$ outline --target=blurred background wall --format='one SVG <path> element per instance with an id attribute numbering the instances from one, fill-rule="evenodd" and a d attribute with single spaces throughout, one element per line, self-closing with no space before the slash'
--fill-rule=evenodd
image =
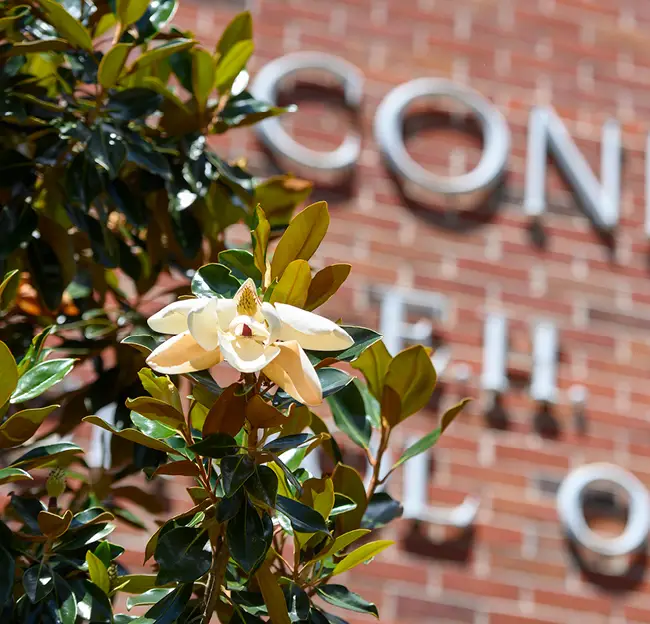
<path id="1" fill-rule="evenodd" d="M 340 92 L 318 72 L 287 88 L 286 101 L 297 101 L 301 109 L 283 122 L 297 141 L 316 149 L 333 149 L 350 130 L 363 136 L 360 160 L 348 176 L 320 180 L 311 198 L 329 200 L 332 222 L 321 260 L 353 263 L 351 279 L 326 308 L 331 317 L 379 328 L 384 294 L 394 288 L 434 302 L 429 308 L 406 305 L 406 321 L 419 323 L 444 368 L 433 409 L 414 417 L 396 439 L 395 453 L 413 431 L 423 433 L 435 427 L 439 411 L 468 394 L 476 399 L 439 442 L 431 456 L 428 491 L 430 505 L 453 508 L 470 495 L 481 497 L 478 514 L 467 530 L 404 518 L 385 534 L 398 545 L 356 574 L 352 586 L 378 605 L 385 623 L 545 624 L 562 623 L 616 624 L 650 622 L 650 591 L 643 552 L 620 569 L 592 566 L 565 535 L 556 510 L 556 489 L 571 469 L 603 460 L 627 469 L 650 489 L 650 305 L 649 244 L 645 235 L 644 151 L 650 120 L 650 3 L 643 0 L 235 0 L 183 0 L 176 21 L 211 45 L 232 15 L 247 8 L 253 12 L 256 48 L 251 75 L 274 58 L 300 50 L 333 53 L 354 64 L 365 76 L 363 105 L 356 114 L 345 109 Z M 377 105 L 394 86 L 418 77 L 443 77 L 481 92 L 506 118 L 513 139 L 505 179 L 491 197 L 412 197 L 387 173 L 371 129 Z M 547 209 L 538 228 L 522 210 L 529 112 L 534 105 L 552 105 L 598 177 L 602 124 L 611 116 L 621 123 L 623 152 L 620 225 L 611 236 L 601 236 L 581 210 L 575 194 L 551 160 L 546 173 Z M 481 152 L 481 136 L 472 120 L 436 102 L 416 107 L 405 126 L 409 153 L 431 172 L 456 174 L 473 168 Z M 542 317 L 558 328 L 559 352 L 556 402 L 545 407 L 530 397 L 532 326 Z M 508 317 L 508 388 L 495 408 L 481 389 L 484 321 L 490 312 Z M 247 154 L 252 170 L 269 175 L 280 166 L 309 179 L 313 173 L 294 164 L 277 163 L 250 132 L 242 129 L 223 146 L 232 158 Z M 603 534 L 618 534 L 626 522 L 625 508 L 610 496 L 586 501 L 586 519 Z M 405 496 L 401 474 L 387 488 L 397 496 Z M 587 398 L 582 415 L 571 399 Z"/>

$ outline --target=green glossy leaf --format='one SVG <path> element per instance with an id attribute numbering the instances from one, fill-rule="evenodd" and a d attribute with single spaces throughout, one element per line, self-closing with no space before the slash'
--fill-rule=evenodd
<path id="1" fill-rule="evenodd" d="M 404 451 L 402 455 L 394 465 L 393 469 L 398 467 L 410 459 L 426 451 L 435 445 L 444 431 L 455 418 L 471 400 L 466 398 L 446 412 L 442 417 L 440 426 L 427 434 Z"/>
<path id="2" fill-rule="evenodd" d="M 295 106 L 279 107 L 257 100 L 247 91 L 243 91 L 228 98 L 226 104 L 221 111 L 214 125 L 214 132 L 219 133 L 225 132 L 231 128 L 251 126 L 267 118 L 290 112 L 295 112 L 298 108 Z"/>
<path id="3" fill-rule="evenodd" d="M 10 467 L 14 468 L 19 467 L 24 469 L 31 468 L 37 468 L 58 459 L 68 458 L 72 455 L 83 453 L 83 450 L 75 444 L 68 442 L 59 443 L 41 446 L 33 448 L 13 462 Z"/>
<path id="4" fill-rule="evenodd" d="M 335 493 L 334 501 L 334 505 L 331 512 L 330 511 L 330 516 L 333 517 L 355 510 L 357 507 L 357 503 L 349 497 L 340 493 Z"/>
<path id="5" fill-rule="evenodd" d="M 192 58 L 192 81 L 193 93 L 196 100 L 199 111 L 204 111 L 210 94 L 214 88 L 216 76 L 216 70 L 215 63 L 210 53 L 203 49 L 198 48 L 193 50 Z"/>
<path id="6" fill-rule="evenodd" d="M 164 100 L 163 96 L 151 89 L 138 86 L 113 92 L 107 102 L 107 111 L 112 117 L 124 122 L 131 121 L 135 119 L 147 117 L 159 110 Z M 140 147 L 142 152 L 143 146 L 148 146 L 153 150 L 152 146 L 144 140 L 135 140 L 133 136 L 129 136 L 129 159 L 131 159 L 132 152 Z M 107 169 L 105 165 L 98 163 L 103 167 Z"/>
<path id="7" fill-rule="evenodd" d="M 135 606 L 146 605 L 153 605 L 157 603 L 173 591 L 173 588 L 154 588 L 144 592 L 141 594 L 128 597 L 126 601 L 127 609 L 130 610 Z"/>
<path id="8" fill-rule="evenodd" d="M 127 161 L 131 163 L 135 164 L 149 172 L 165 179 L 171 179 L 171 171 L 169 163 L 165 155 L 156 151 L 153 146 L 148 144 L 146 141 L 138 142 L 129 141 L 127 144 Z"/>
<path id="9" fill-rule="evenodd" d="M 115 429 L 114 427 L 99 417 L 95 416 L 87 416 L 83 420 L 100 427 L 119 437 L 123 438 L 135 443 L 140 444 L 149 448 L 167 453 L 174 453 L 174 449 L 170 446 L 161 440 L 149 437 L 139 430 L 131 428 L 127 428 L 120 430 Z"/>
<path id="10" fill-rule="evenodd" d="M 12 354 L 8 347 L 4 342 L 0 342 L 0 369 L 3 373 L 0 377 L 0 407 L 4 405 L 14 392 L 18 382 L 18 369 Z"/>
<path id="11" fill-rule="evenodd" d="M 321 384 L 324 399 L 325 398 L 337 392 L 343 388 L 348 384 L 352 382 L 353 377 L 339 369 L 328 367 L 324 367 L 316 370 L 317 375 Z M 293 403 L 299 403 L 283 391 L 278 390 L 275 395 L 273 401 L 273 405 L 277 407 L 285 407 Z"/>
<path id="12" fill-rule="evenodd" d="M 369 614 L 377 618 L 379 617 L 377 609 L 375 605 L 367 601 L 357 594 L 349 590 L 344 585 L 328 584 L 319 587 L 317 590 L 318 595 L 327 602 L 335 606 L 352 611 Z"/>
<path id="13" fill-rule="evenodd" d="M 235 439 L 229 435 L 221 433 L 207 435 L 206 438 L 190 446 L 189 449 L 201 456 L 219 459 L 236 453 L 238 445 Z"/>
<path id="14" fill-rule="evenodd" d="M 90 524 L 74 532 L 68 531 L 61 539 L 61 543 L 57 546 L 57 550 L 63 552 L 70 552 L 79 550 L 88 546 L 94 549 L 94 545 L 115 530 L 115 524 L 109 523 Z"/>
<path id="15" fill-rule="evenodd" d="M 158 63 L 163 60 L 179 52 L 189 49 L 195 45 L 196 41 L 187 39 L 177 39 L 169 41 L 162 45 L 147 51 L 143 54 L 134 62 L 132 71 L 139 70 L 154 63 Z"/>
<path id="16" fill-rule="evenodd" d="M 17 481 L 24 480 L 31 480 L 34 478 L 25 471 L 19 468 L 7 467 L 9 468 L 0 469 L 0 485 Z"/>
<path id="17" fill-rule="evenodd" d="M 362 327 L 341 325 L 341 327 L 349 334 L 354 341 L 353 345 L 347 349 L 339 351 L 307 351 L 310 360 L 313 364 L 317 364 L 322 361 L 329 358 L 333 358 L 339 361 L 353 362 L 364 352 L 381 340 L 382 336 L 377 331 Z M 351 365 L 357 369 L 356 362 Z"/>
<path id="18" fill-rule="evenodd" d="M 235 79 L 244 68 L 253 52 L 254 48 L 252 40 L 243 40 L 236 43 L 220 58 L 216 68 L 216 87 L 220 93 L 224 93 L 230 89 Z"/>
<path id="19" fill-rule="evenodd" d="M 130 345 L 142 352 L 148 354 L 160 345 L 164 341 L 164 337 L 145 334 L 133 335 L 122 340 L 122 343 Z"/>
<path id="20" fill-rule="evenodd" d="M 255 464 L 252 458 L 245 454 L 238 454 L 240 455 L 228 456 L 223 458 L 220 463 L 222 479 L 222 483 L 226 496 L 230 497 L 255 473 Z"/>
<path id="21" fill-rule="evenodd" d="M 371 392 L 377 400 L 381 401 L 383 394 L 383 386 L 385 377 L 392 359 L 384 343 L 380 339 L 364 349 L 362 353 L 352 362 L 352 367 L 362 372 L 365 378 Z"/>
<path id="22" fill-rule="evenodd" d="M 272 508 L 275 508 L 278 489 L 278 477 L 272 469 L 264 465 L 257 465 L 252 477 L 246 481 L 245 486 L 246 491 L 254 498 Z"/>
<path id="23" fill-rule="evenodd" d="M 223 497 L 217 506 L 216 513 L 216 518 L 219 523 L 224 523 L 233 518 L 238 514 L 245 499 L 244 493 L 242 489 L 238 489 L 232 497 Z"/>
<path id="24" fill-rule="evenodd" d="M 159 422 L 152 420 L 141 415 L 136 412 L 131 412 L 130 417 L 132 422 L 136 429 L 142 432 L 143 434 L 152 438 L 163 440 L 176 434 L 176 429 L 167 426 Z"/>
<path id="25" fill-rule="evenodd" d="M 342 494 L 346 496 L 356 503 L 357 507 L 352 510 L 340 515 L 337 519 L 337 525 L 343 533 L 359 528 L 367 505 L 367 500 L 366 493 L 363 481 L 358 472 L 353 467 L 340 463 L 336 465 L 332 476 L 335 493 Z"/>
<path id="26" fill-rule="evenodd" d="M 222 251 L 218 255 L 219 263 L 229 268 L 235 277 L 243 281 L 250 277 L 257 283 L 261 283 L 262 275 L 255 263 L 255 259 L 252 253 L 246 250 L 234 249 Z"/>
<path id="27" fill-rule="evenodd" d="M 146 617 L 153 619 L 155 624 L 171 624 L 177 621 L 192 595 L 193 583 L 181 584 L 146 612 Z"/>
<path id="28" fill-rule="evenodd" d="M 57 624 L 75 624 L 77 616 L 77 605 L 76 598 L 70 586 L 62 577 L 55 573 L 54 576 L 54 587 L 52 592 L 50 593 L 46 602 L 46 608 L 54 619 Z"/>
<path id="29" fill-rule="evenodd" d="M 122 72 L 129 53 L 133 46 L 130 44 L 122 43 L 114 46 L 105 54 L 100 63 L 98 71 L 98 82 L 106 89 L 112 88 L 117 82 Z"/>
<path id="30" fill-rule="evenodd" d="M 60 34 L 73 45 L 88 51 L 92 53 L 93 47 L 90 35 L 84 26 L 69 13 L 66 10 L 63 5 L 53 0 L 40 0 L 39 3 L 48 22 L 53 25 Z"/>
<path id="31" fill-rule="evenodd" d="M 13 414 L 0 425 L 0 449 L 7 448 L 16 447 L 30 439 L 36 432 L 46 417 L 59 407 L 59 404 L 46 407 L 22 410 Z"/>
<path id="32" fill-rule="evenodd" d="M 30 400 L 39 396 L 48 390 L 63 379 L 73 368 L 75 360 L 68 358 L 56 359 L 48 360 L 37 365 L 25 373 L 19 380 L 15 390 L 11 397 L 10 402 L 13 404 Z"/>
<path id="33" fill-rule="evenodd" d="M 300 502 L 281 495 L 277 495 L 276 508 L 289 518 L 295 531 L 306 533 L 313 533 L 320 532 L 329 534 L 326 523 L 322 515 L 310 507 Z"/>
<path id="34" fill-rule="evenodd" d="M 210 568 L 212 559 L 211 552 L 203 549 L 209 539 L 207 531 L 189 527 L 177 527 L 166 532 L 159 538 L 154 557 L 160 567 L 157 577 L 158 584 L 163 585 L 171 581 L 186 582 L 193 582 L 205 574 Z"/>
<path id="35" fill-rule="evenodd" d="M 177 0 L 154 0 L 148 3 L 148 7 L 143 16 L 138 20 L 137 25 L 138 33 L 142 39 L 148 39 L 164 28 L 174 16 L 178 6 Z"/>
<path id="36" fill-rule="evenodd" d="M 236 515 L 228 524 L 226 534 L 230 554 L 234 561 L 248 574 L 254 571 L 264 560 L 272 542 L 273 526 L 270 516 L 264 512 L 261 516 L 254 506 L 246 499 Z"/>
<path id="37" fill-rule="evenodd" d="M 356 444 L 365 449 L 369 447 L 372 431 L 372 421 L 366 409 L 366 404 L 360 389 L 362 383 L 356 379 L 327 399 L 336 425 L 342 431 Z"/>
<path id="38" fill-rule="evenodd" d="M 403 512 L 403 508 L 401 504 L 385 492 L 375 492 L 368 504 L 362 520 L 362 527 L 369 529 L 375 529 L 380 528 L 388 524 L 397 518 L 401 517 Z"/>
<path id="39" fill-rule="evenodd" d="M 279 437 L 271 441 L 264 445 L 263 450 L 273 453 L 282 453 L 288 450 L 298 448 L 310 442 L 315 437 L 307 433 L 299 433 L 301 434 L 296 434 Z"/>
<path id="40" fill-rule="evenodd" d="M 111 604 L 105 593 L 101 591 L 98 587 L 86 579 L 81 578 L 71 579 L 69 577 L 68 582 L 76 596 L 78 614 L 82 621 L 96 623 L 110 623 L 113 617 Z"/>
<path id="41" fill-rule="evenodd" d="M 127 399 L 125 403 L 126 407 L 136 412 L 145 417 L 173 428 L 178 429 L 184 426 L 184 418 L 183 414 L 171 405 L 162 400 L 151 397 L 138 397 L 134 399 Z"/>
<path id="42" fill-rule="evenodd" d="M 110 566 L 112 558 L 110 545 L 106 542 L 101 542 L 97 547 L 94 552 L 95 556 L 97 556 L 107 569 Z M 73 520 L 73 525 L 75 520 L 79 514 L 77 514 Z"/>
<path id="43" fill-rule="evenodd" d="M 235 16 L 224 30 L 216 47 L 216 52 L 222 56 L 228 52 L 236 43 L 252 39 L 252 18 L 250 12 L 246 11 Z"/>
<path id="44" fill-rule="evenodd" d="M 126 145 L 119 135 L 117 135 L 111 127 L 103 124 L 93 129 L 90 140 L 87 146 L 88 152 L 96 164 L 108 172 L 110 178 L 113 179 L 117 176 L 126 158 L 127 152 Z"/>
<path id="45" fill-rule="evenodd" d="M 227 298 L 231 298 L 235 295 L 241 284 L 231 272 L 228 268 L 223 265 L 214 263 L 215 264 L 208 264 L 200 268 L 193 277 L 191 287 L 193 294 L 199 297 L 211 297 L 218 296 Z"/>
<path id="46" fill-rule="evenodd" d="M 146 10 L 150 0 L 116 0 L 118 17 L 123 27 L 126 27 L 136 22 L 142 17 Z"/>
<path id="47" fill-rule="evenodd" d="M 54 325 L 46 328 L 34 337 L 26 353 L 18 365 L 18 371 L 21 376 L 25 374 L 28 370 L 41 361 L 44 356 L 44 345 L 47 338 L 54 329 Z"/>
<path id="48" fill-rule="evenodd" d="M 382 414 L 386 414 L 389 423 L 392 427 L 425 407 L 429 401 L 435 387 L 437 378 L 435 370 L 426 349 L 420 345 L 416 345 L 400 352 L 390 361 L 383 384 L 394 391 L 399 398 L 399 414 L 391 407 L 386 413 L 386 389 L 382 395 Z"/>
<path id="49" fill-rule="evenodd" d="M 300 482 L 293 473 L 287 465 L 278 458 L 280 457 L 275 457 L 274 461 L 280 469 L 284 474 L 288 482 L 299 495 L 303 494 L 302 493 L 302 486 Z"/>

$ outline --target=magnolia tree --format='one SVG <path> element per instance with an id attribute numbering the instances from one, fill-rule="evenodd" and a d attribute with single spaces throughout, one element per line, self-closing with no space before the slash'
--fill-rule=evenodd
<path id="1" fill-rule="evenodd" d="M 370 560 L 392 543 L 373 535 L 401 514 L 401 505 L 380 487 L 404 462 L 431 447 L 464 405 L 463 401 L 442 416 L 438 427 L 404 452 L 389 470 L 380 469 L 394 429 L 427 405 L 437 380 L 428 349 L 415 345 L 392 357 L 374 330 L 330 321 L 314 311 L 336 293 L 351 271 L 349 264 L 334 264 L 314 273 L 309 263 L 326 234 L 330 218 L 324 202 L 312 204 L 291 219 L 293 208 L 304 200 L 309 185 L 287 176 L 261 181 L 208 149 L 206 136 L 280 112 L 236 88 L 252 49 L 250 15 L 241 14 L 228 26 L 215 51 L 205 50 L 189 34 L 167 27 L 175 2 L 40 2 L 4 3 L 0 19 L 3 91 L 0 260 L 7 270 L 0 287 L 0 486 L 5 494 L 0 523 L 0 618 L 1 622 L 184 624 L 274 622 L 342 623 L 341 609 L 379 617 L 375 606 L 340 583 L 341 575 Z M 123 499 L 150 511 L 150 488 L 171 479 L 187 484 L 187 504 L 174 516 L 155 513 L 156 531 L 150 516 L 123 507 Z M 174 271 L 178 281 L 174 301 L 146 320 L 139 305 L 161 273 Z M 137 569 L 121 564 L 125 549 L 110 538 L 121 522 L 141 530 L 145 564 Z M 89 463 L 76 432 L 82 419 L 90 429 L 111 438 L 110 462 Z M 240 249 L 225 249 L 223 229 L 237 221 L 249 225 L 252 240 Z M 366 480 L 345 459 L 360 451 L 370 466 Z M 216 367 L 234 368 L 234 383 L 220 386 L 211 372 Z M 109 420 L 95 414 L 108 403 L 118 406 Z M 78 379 L 73 391 L 63 380 Z"/>

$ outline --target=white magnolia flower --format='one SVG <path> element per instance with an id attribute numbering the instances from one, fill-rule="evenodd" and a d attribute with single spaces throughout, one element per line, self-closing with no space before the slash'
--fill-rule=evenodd
<path id="1" fill-rule="evenodd" d="M 166 374 L 182 374 L 210 368 L 223 360 L 239 371 L 245 373 L 263 372 L 268 378 L 293 397 L 308 405 L 316 405 L 322 402 L 322 389 L 316 372 L 303 349 L 327 351 L 341 350 L 350 347 L 354 341 L 348 333 L 332 321 L 310 312 L 282 303 L 272 304 L 260 301 L 253 281 L 249 279 L 240 288 L 232 299 L 211 298 L 182 300 L 168 305 L 149 319 L 149 326 L 157 332 L 175 335 L 153 351 L 146 361 L 156 371 Z"/>

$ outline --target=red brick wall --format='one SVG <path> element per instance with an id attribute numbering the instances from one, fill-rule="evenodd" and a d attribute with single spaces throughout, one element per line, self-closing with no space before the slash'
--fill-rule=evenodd
<path id="1" fill-rule="evenodd" d="M 585 576 L 572 558 L 556 515 L 553 487 L 541 488 L 540 481 L 559 482 L 570 468 L 594 461 L 611 461 L 632 471 L 650 488 L 650 387 L 646 380 L 650 362 L 650 304 L 647 243 L 644 235 L 643 148 L 650 119 L 650 49 L 644 36 L 650 29 L 650 2 L 638 0 L 252 0 L 256 50 L 252 70 L 285 53 L 301 49 L 334 53 L 356 64 L 366 77 L 364 106 L 358 121 L 351 121 L 334 107 L 307 103 L 287 122 L 296 138 L 313 147 L 336 145 L 348 127 L 363 134 L 363 153 L 352 180 L 346 188 L 316 188 L 313 199 L 329 199 L 333 221 L 319 261 L 352 261 L 352 277 L 326 311 L 347 321 L 379 326 L 378 308 L 368 289 L 375 285 L 399 285 L 446 295 L 451 312 L 439 330 L 451 347 L 452 363 L 467 363 L 472 371 L 467 392 L 478 398 L 435 449 L 430 493 L 432 504 L 456 505 L 469 493 L 481 494 L 481 506 L 474 532 L 470 536 L 402 521 L 384 532 L 398 544 L 355 575 L 353 585 L 381 608 L 382 622 L 420 622 L 484 624 L 637 623 L 650 621 L 650 586 L 642 579 L 618 586 Z M 377 105 L 391 88 L 411 78 L 447 77 L 477 89 L 504 113 L 513 135 L 504 198 L 495 215 L 483 221 L 468 206 L 457 222 L 472 226 L 459 233 L 425 216 L 456 210 L 431 201 L 418 212 L 401 198 L 382 164 L 370 129 Z M 609 115 L 623 123 L 624 160 L 621 217 L 613 256 L 591 227 L 553 167 L 548 173 L 549 209 L 543 220 L 548 238 L 546 250 L 534 246 L 522 207 L 527 118 L 532 105 L 552 103 L 594 168 L 599 171 L 600 126 Z M 508 428 L 499 430 L 486 417 L 478 385 L 481 364 L 483 319 L 486 309 L 501 309 L 510 316 L 512 389 L 505 395 Z M 541 314 L 556 322 L 560 331 L 559 401 L 553 412 L 558 435 L 540 435 L 535 426 L 535 407 L 526 390 L 530 365 L 530 322 Z M 481 143 L 468 134 L 426 127 L 408 142 L 411 154 L 433 171 L 447 171 L 450 155 L 464 152 L 470 167 Z M 176 21 L 212 46 L 238 5 L 234 2 L 184 0 Z M 224 147 L 233 157 L 246 154 L 255 170 L 266 173 L 274 170 L 251 133 L 240 131 Z M 576 429 L 566 390 L 578 382 L 589 389 L 586 434 Z M 456 400 L 463 391 L 448 373 L 443 379 L 442 406 Z M 410 431 L 426 432 L 436 425 L 433 411 L 410 419 Z M 395 447 L 397 453 L 407 431 L 398 431 Z M 399 497 L 399 477 L 389 487 Z"/>

